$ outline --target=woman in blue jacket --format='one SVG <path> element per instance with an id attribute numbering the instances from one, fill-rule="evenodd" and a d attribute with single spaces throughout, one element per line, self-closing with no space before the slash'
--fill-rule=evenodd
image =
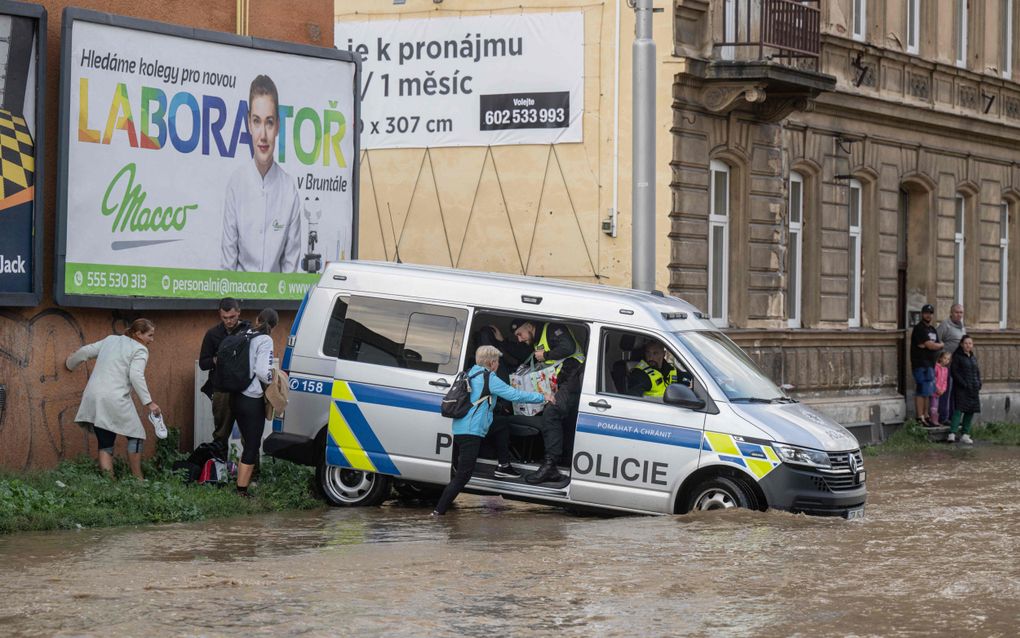
<path id="1" fill-rule="evenodd" d="M 531 403 L 554 402 L 553 396 L 518 390 L 506 384 L 495 373 L 499 365 L 500 350 L 488 345 L 477 348 L 475 358 L 476 364 L 467 372 L 470 381 L 472 407 L 466 416 L 454 420 L 452 426 L 454 437 L 454 448 L 457 452 L 456 474 L 445 489 L 432 515 L 444 515 L 452 502 L 473 475 L 481 443 L 488 432 L 493 420 L 495 396 L 516 403 Z M 520 476 L 510 463 L 505 439 L 497 452 L 499 464 L 494 475 L 500 478 Z M 486 400 L 479 402 L 483 393 L 485 372 L 489 372 L 488 384 L 490 395 Z"/>

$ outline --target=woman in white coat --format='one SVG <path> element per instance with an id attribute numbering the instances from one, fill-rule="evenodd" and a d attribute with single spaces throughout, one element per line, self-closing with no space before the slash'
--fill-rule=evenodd
<path id="1" fill-rule="evenodd" d="M 141 460 L 142 444 L 146 436 L 144 428 L 131 398 L 131 389 L 152 415 L 159 416 L 159 406 L 151 398 L 144 376 L 148 355 L 148 347 L 154 340 L 155 327 L 152 321 L 141 318 L 134 321 L 124 335 L 111 335 L 98 342 L 83 346 L 67 359 L 66 366 L 71 371 L 87 360 L 95 358 L 96 364 L 86 386 L 75 421 L 96 434 L 99 450 L 99 464 L 102 471 L 113 477 L 113 449 L 117 434 L 124 435 L 128 440 L 128 459 L 133 476 L 142 480 Z"/>

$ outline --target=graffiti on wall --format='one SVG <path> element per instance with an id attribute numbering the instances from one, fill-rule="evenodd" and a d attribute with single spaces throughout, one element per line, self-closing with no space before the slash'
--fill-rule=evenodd
<path id="1" fill-rule="evenodd" d="M 68 371 L 64 365 L 67 356 L 85 343 L 84 333 L 80 324 L 69 312 L 56 308 L 49 308 L 27 318 L 13 312 L 0 311 L 0 384 L 6 396 L 0 415 L 0 466 L 12 469 L 29 469 L 51 467 L 59 460 L 72 457 L 87 451 L 87 439 L 83 430 L 73 422 L 88 375 L 84 366 L 75 372 Z"/>

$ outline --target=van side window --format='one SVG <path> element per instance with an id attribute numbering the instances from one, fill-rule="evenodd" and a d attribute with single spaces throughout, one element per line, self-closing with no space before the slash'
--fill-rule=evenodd
<path id="1" fill-rule="evenodd" d="M 343 328 L 339 357 L 344 360 L 447 374 L 457 373 L 467 316 L 466 310 L 435 305 L 356 296 L 351 298 Z"/>
<path id="2" fill-rule="evenodd" d="M 660 401 L 666 385 L 672 382 L 692 386 L 692 377 L 688 368 L 658 339 L 649 335 L 615 330 L 604 330 L 602 337 L 602 355 L 603 369 L 600 377 L 599 392 Z"/>
<path id="3" fill-rule="evenodd" d="M 454 355 L 453 348 L 454 339 L 457 334 L 457 320 L 452 317 L 415 312 L 410 315 L 405 346 L 405 356 L 408 360 L 409 367 L 415 367 L 412 362 L 430 362 L 440 365 L 449 364 Z"/>
<path id="4" fill-rule="evenodd" d="M 324 355 L 334 357 L 339 357 L 341 346 L 341 339 L 348 306 L 346 297 L 338 297 L 334 305 L 327 324 L 322 349 Z"/>

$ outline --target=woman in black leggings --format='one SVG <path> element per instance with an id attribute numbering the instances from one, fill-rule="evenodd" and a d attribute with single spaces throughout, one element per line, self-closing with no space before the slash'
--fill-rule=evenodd
<path id="1" fill-rule="evenodd" d="M 277 312 L 268 307 L 260 313 L 253 328 L 246 333 L 250 339 L 249 354 L 249 368 L 253 376 L 251 383 L 244 391 L 232 393 L 230 399 L 231 408 L 242 438 L 242 453 L 237 476 L 237 492 L 243 496 L 250 497 L 248 490 L 255 463 L 258 461 L 266 417 L 266 410 L 263 396 L 264 388 L 272 382 L 273 342 L 270 334 L 278 323 L 279 319 Z"/>

